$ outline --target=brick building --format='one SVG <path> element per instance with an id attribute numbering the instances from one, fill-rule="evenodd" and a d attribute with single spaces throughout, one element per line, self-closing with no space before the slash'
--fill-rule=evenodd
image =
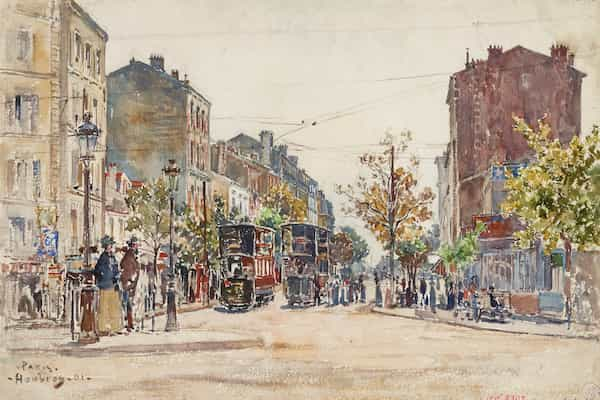
<path id="1" fill-rule="evenodd" d="M 130 64 L 108 74 L 108 98 L 109 112 L 108 125 L 111 132 L 108 142 L 108 161 L 117 164 L 131 179 L 147 181 L 154 179 L 162 174 L 162 169 L 170 159 L 175 159 L 181 170 L 179 189 L 177 193 L 177 204 L 184 204 L 201 213 L 204 191 L 209 202 L 210 189 L 206 187 L 210 177 L 210 151 L 209 147 L 211 103 L 198 91 L 190 83 L 186 75 L 181 80 L 177 69 L 166 73 L 164 57 L 157 55 L 151 55 L 149 64 L 131 58 Z"/>
<path id="2" fill-rule="evenodd" d="M 530 158 L 530 150 L 524 138 L 513 130 L 512 115 L 524 117 L 529 124 L 535 125 L 537 120 L 546 115 L 555 133 L 562 143 L 566 143 L 581 129 L 581 86 L 585 74 L 574 68 L 574 56 L 565 45 L 554 45 L 549 56 L 518 46 L 506 51 L 497 46 L 489 46 L 487 60 L 469 60 L 468 53 L 465 68 L 451 76 L 447 98 L 450 115 L 450 144 L 447 165 L 449 192 L 447 226 L 440 227 L 442 231 L 448 230 L 450 238 L 456 239 L 464 229 L 471 225 L 473 216 L 484 213 L 491 214 L 498 213 L 503 199 L 503 184 L 494 183 L 492 176 L 492 165 L 502 164 L 514 167 Z"/>

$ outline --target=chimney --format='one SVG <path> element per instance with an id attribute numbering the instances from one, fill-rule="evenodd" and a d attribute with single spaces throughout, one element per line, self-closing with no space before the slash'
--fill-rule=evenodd
<path id="1" fill-rule="evenodd" d="M 288 158 L 293 165 L 296 166 L 298 165 L 298 156 L 293 155 L 289 155 L 291 156 L 288 156 Z"/>
<path id="2" fill-rule="evenodd" d="M 217 156 L 216 154 L 217 162 L 217 170 L 216 172 L 221 175 L 225 175 L 226 171 L 226 142 L 221 140 L 217 142 Z"/>
<path id="3" fill-rule="evenodd" d="M 260 134 L 261 149 L 260 162 L 264 165 L 271 166 L 271 155 L 273 144 L 273 132 L 269 131 L 261 131 Z"/>
<path id="4" fill-rule="evenodd" d="M 134 64 L 136 60 L 134 59 L 136 58 L 132 57 L 129 62 L 131 63 L 129 64 Z"/>
<path id="5" fill-rule="evenodd" d="M 502 46 L 496 45 L 490 45 L 488 48 L 488 62 L 493 64 L 497 62 L 502 54 L 503 54 L 503 50 Z"/>
<path id="6" fill-rule="evenodd" d="M 188 75 L 186 74 L 184 74 L 184 79 L 183 81 L 185 85 L 189 85 Z"/>
<path id="7" fill-rule="evenodd" d="M 573 53 L 569 53 L 568 60 L 568 65 L 570 66 L 574 66 L 574 62 L 575 54 Z"/>
<path id="8" fill-rule="evenodd" d="M 568 47 L 564 44 L 560 44 L 558 43 L 551 46 L 551 57 L 555 62 L 564 63 L 566 64 L 569 60 L 567 59 L 569 58 L 568 53 Z"/>
<path id="9" fill-rule="evenodd" d="M 468 69 L 469 69 L 470 65 L 469 60 L 469 48 L 466 48 L 466 53 L 465 68 Z"/>
<path id="10" fill-rule="evenodd" d="M 174 79 L 179 80 L 179 71 L 176 69 L 172 69 L 171 71 L 171 75 Z"/>
<path id="11" fill-rule="evenodd" d="M 152 54 L 150 57 L 150 65 L 154 68 L 163 72 L 165 71 L 164 66 L 164 58 L 162 55 L 156 54 Z"/>

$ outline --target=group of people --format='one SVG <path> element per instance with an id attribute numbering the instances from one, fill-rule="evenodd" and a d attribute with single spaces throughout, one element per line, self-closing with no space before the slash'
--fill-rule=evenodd
<path id="1" fill-rule="evenodd" d="M 128 333 L 134 329 L 133 310 L 137 287 L 140 275 L 140 264 L 137 257 L 139 244 L 136 237 L 132 237 L 127 243 L 127 247 L 119 265 L 115 255 L 114 240 L 109 236 L 105 236 L 100 240 L 103 251 L 96 264 L 94 274 L 99 292 L 99 301 L 97 319 L 97 329 L 100 336 L 106 336 L 121 332 L 125 324 Z"/>
<path id="2" fill-rule="evenodd" d="M 338 275 L 328 281 L 327 286 L 328 306 L 347 305 L 360 302 L 365 304 L 366 300 L 366 288 L 364 284 L 364 277 L 361 273 L 357 279 L 351 279 L 349 278 L 343 279 Z"/>

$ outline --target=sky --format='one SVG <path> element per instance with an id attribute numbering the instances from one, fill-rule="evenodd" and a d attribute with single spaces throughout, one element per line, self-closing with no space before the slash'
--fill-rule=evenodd
<path id="1" fill-rule="evenodd" d="M 410 129 L 414 139 L 410 149 L 421 161 L 418 173 L 421 185 L 436 188 L 434 157 L 442 154 L 449 136 L 448 111 L 445 101 L 449 75 L 464 68 L 466 47 L 474 59 L 486 59 L 489 44 L 501 45 L 506 50 L 518 44 L 547 55 L 553 42 L 566 43 L 575 53 L 575 67 L 589 75 L 584 79 L 582 98 L 583 134 L 600 122 L 600 0 L 534 1 L 358 1 L 352 0 L 312 1 L 264 0 L 246 1 L 216 0 L 78 0 L 109 34 L 106 60 L 108 73 L 124 65 L 133 57 L 146 61 L 152 52 L 164 55 L 166 70 L 178 69 L 181 76 L 187 74 L 193 86 L 212 102 L 211 139 L 227 139 L 241 132 L 257 137 L 261 129 L 273 129 L 277 143 L 288 143 L 290 152 L 299 156 L 301 165 L 316 180 L 334 204 L 337 226 L 348 225 L 355 227 L 370 244 L 374 263 L 382 253 L 381 247 L 360 221 L 342 214 L 343 199 L 335 193 L 335 184 L 353 183 L 360 172 L 358 158 L 361 153 L 380 151 L 379 142 L 387 131 L 395 135 Z M 400 162 L 408 161 L 408 155 L 399 155 Z M 434 219 L 437 205 L 433 202 Z"/>

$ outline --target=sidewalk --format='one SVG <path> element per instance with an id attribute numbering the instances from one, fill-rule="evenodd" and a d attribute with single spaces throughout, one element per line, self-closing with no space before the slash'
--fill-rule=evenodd
<path id="1" fill-rule="evenodd" d="M 43 319 L 37 319 L 35 320 L 11 320 L 8 324 L 2 328 L 7 330 L 14 329 L 42 329 L 65 328 L 70 328 L 70 321 L 58 321 Z M 198 311 L 204 309 L 212 308 L 217 302 L 213 300 L 207 306 L 200 303 L 189 303 L 181 304 L 177 309 L 177 313 L 184 313 Z M 163 316 L 166 312 L 166 305 L 163 307 L 156 306 L 155 317 Z M 147 312 L 144 321 L 151 320 L 152 317 L 151 312 Z"/>
<path id="2" fill-rule="evenodd" d="M 455 317 L 453 311 L 441 310 L 439 308 L 435 314 L 428 310 L 422 310 L 414 308 L 395 308 L 391 309 L 373 306 L 371 310 L 373 312 L 385 315 L 417 320 L 423 320 L 451 325 L 464 327 L 473 329 L 518 334 L 526 334 L 542 336 L 599 340 L 600 336 L 598 329 L 594 330 L 574 324 L 568 330 L 566 323 L 559 324 L 555 323 L 538 323 L 514 319 L 510 319 L 503 323 L 497 322 L 489 322 L 485 321 L 477 322 L 466 319 L 461 319 L 461 316 Z"/>

